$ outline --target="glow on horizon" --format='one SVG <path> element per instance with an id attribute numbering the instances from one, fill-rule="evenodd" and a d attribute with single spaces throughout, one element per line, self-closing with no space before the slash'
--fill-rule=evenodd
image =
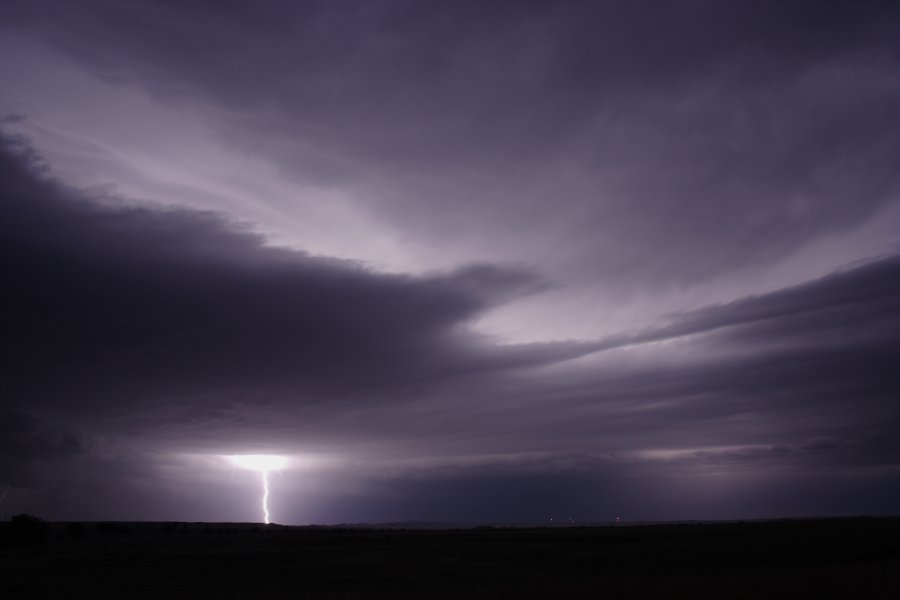
<path id="1" fill-rule="evenodd" d="M 280 455 L 254 454 L 249 454 L 245 455 L 233 455 L 228 457 L 234 466 L 245 469 L 260 471 L 278 470 L 284 468 L 287 464 L 287 457 Z"/>
<path id="2" fill-rule="evenodd" d="M 269 471 L 284 468 L 288 462 L 286 456 L 257 454 L 255 455 L 234 455 L 227 457 L 233 465 L 240 468 L 257 471 L 261 473 L 263 486 L 262 507 L 265 524 L 270 524 L 270 514 L 268 508 L 269 485 L 268 478 Z"/>

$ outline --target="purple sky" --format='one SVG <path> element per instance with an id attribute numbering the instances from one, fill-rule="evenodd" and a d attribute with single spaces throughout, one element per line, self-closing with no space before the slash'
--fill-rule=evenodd
<path id="1" fill-rule="evenodd" d="M 0 4 L 0 353 L 0 510 L 54 519 L 259 520 L 259 477 L 232 469 L 223 455 L 270 452 L 290 457 L 290 466 L 270 479 L 272 519 L 284 523 L 418 520 L 499 521 L 732 518 L 899 513 L 900 495 L 900 6 L 895 2 L 606 1 L 588 2 L 288 1 L 8 0 Z"/>

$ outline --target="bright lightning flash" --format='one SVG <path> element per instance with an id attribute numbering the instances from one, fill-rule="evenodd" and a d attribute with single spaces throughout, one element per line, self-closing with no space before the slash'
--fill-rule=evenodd
<path id="1" fill-rule="evenodd" d="M 278 470 L 284 467 L 287 463 L 286 457 L 277 455 L 234 455 L 228 457 L 234 466 L 241 468 L 257 471 L 261 473 L 263 486 L 262 507 L 265 525 L 270 523 L 270 515 L 267 504 L 269 493 L 268 473 L 272 470 Z"/>

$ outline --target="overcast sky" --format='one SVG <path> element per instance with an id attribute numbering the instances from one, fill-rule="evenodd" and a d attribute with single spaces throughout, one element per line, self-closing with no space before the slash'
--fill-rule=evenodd
<path id="1" fill-rule="evenodd" d="M 272 520 L 292 524 L 411 520 L 516 522 L 699 519 L 899 513 L 900 500 L 900 3 L 865 1 L 635 0 L 526 2 L 312 1 L 8 0 L 0 4 L 0 491 L 4 517 L 25 511 L 50 519 L 261 520 L 259 474 L 233 469 L 226 456 L 264 452 L 288 456 L 289 464 L 270 480 Z"/>

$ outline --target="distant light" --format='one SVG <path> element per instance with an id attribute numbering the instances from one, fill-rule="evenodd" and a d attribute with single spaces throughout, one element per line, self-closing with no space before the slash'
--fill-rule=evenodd
<path id="1" fill-rule="evenodd" d="M 246 455 L 233 455 L 228 457 L 234 466 L 241 468 L 263 472 L 282 469 L 287 465 L 287 457 L 279 455 L 252 454 Z"/>

